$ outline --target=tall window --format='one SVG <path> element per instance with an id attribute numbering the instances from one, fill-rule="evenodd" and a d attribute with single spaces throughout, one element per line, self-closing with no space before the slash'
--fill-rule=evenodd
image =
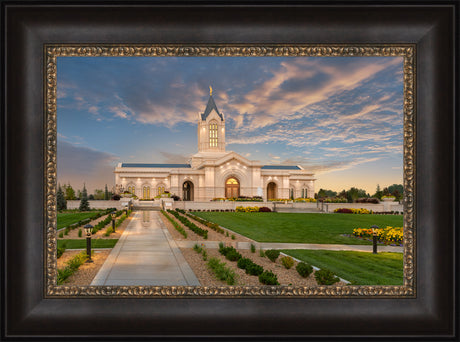
<path id="1" fill-rule="evenodd" d="M 159 186 L 158 189 L 158 195 L 160 195 L 164 193 L 165 189 L 165 187 L 163 186 Z"/>
<path id="2" fill-rule="evenodd" d="M 150 187 L 144 186 L 143 189 L 143 198 L 146 199 L 150 199 Z"/>
<path id="3" fill-rule="evenodd" d="M 128 186 L 128 192 L 132 193 L 134 196 L 135 192 L 135 187 L 133 186 Z"/>
<path id="4" fill-rule="evenodd" d="M 210 147 L 217 147 L 218 145 L 218 127 L 217 123 L 213 122 L 209 124 L 209 135 Z"/>

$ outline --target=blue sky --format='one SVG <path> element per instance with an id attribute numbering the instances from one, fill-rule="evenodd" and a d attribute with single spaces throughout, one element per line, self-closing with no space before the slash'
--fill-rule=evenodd
<path id="1" fill-rule="evenodd" d="M 258 160 L 265 164 L 289 164 L 300 165 L 316 173 L 316 189 L 325 188 L 337 191 L 355 186 L 374 194 L 377 185 L 386 186 L 403 181 L 403 59 L 398 57 L 58 57 L 58 108 L 57 112 L 58 150 L 58 183 L 71 183 L 74 188 L 82 188 L 84 181 L 90 191 L 114 184 L 113 167 L 119 162 L 162 162 L 183 163 L 197 151 L 197 128 L 198 114 L 204 111 L 209 95 L 209 85 L 213 87 L 213 96 L 218 107 L 225 115 L 227 151 L 234 151 L 252 160 Z"/>

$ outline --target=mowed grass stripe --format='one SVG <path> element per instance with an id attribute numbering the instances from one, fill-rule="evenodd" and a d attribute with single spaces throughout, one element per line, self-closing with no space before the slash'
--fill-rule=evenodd
<path id="1" fill-rule="evenodd" d="M 60 239 L 62 240 L 57 240 L 57 247 L 60 248 L 65 244 L 66 245 L 66 249 L 85 249 L 86 247 L 86 239 Z M 118 240 L 119 239 L 92 239 L 91 242 L 91 248 L 113 248 L 116 244 Z"/>
<path id="2" fill-rule="evenodd" d="M 304 243 L 339 244 L 370 245 L 370 241 L 363 240 L 342 236 L 342 234 L 352 234 L 354 228 L 367 228 L 373 225 L 381 227 L 392 226 L 403 226 L 403 219 L 402 215 L 374 215 L 305 213 L 246 213 L 224 212 L 195 212 L 194 214 L 260 242 Z"/>
<path id="3" fill-rule="evenodd" d="M 403 285 L 403 253 L 381 253 L 375 254 L 363 252 L 345 251 L 309 250 L 283 250 L 283 252 L 320 268 L 327 268 L 339 276 L 357 285 Z"/>
<path id="4" fill-rule="evenodd" d="M 63 228 L 68 226 L 81 220 L 92 217 L 98 213 L 98 211 L 92 211 L 90 212 L 68 213 L 58 213 L 57 216 L 57 229 Z"/>

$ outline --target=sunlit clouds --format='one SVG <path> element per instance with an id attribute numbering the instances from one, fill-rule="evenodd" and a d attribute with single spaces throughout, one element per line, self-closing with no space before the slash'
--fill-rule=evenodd
<path id="1" fill-rule="evenodd" d="M 363 184 L 355 184 L 372 192 L 381 179 L 388 176 L 396 183 L 402 183 L 403 108 L 402 58 L 396 57 L 239 57 L 155 57 L 58 57 L 58 149 L 58 177 L 64 181 L 69 177 L 68 161 L 61 154 L 73 147 L 72 154 L 82 157 L 73 161 L 83 163 L 87 160 L 99 165 L 93 167 L 96 182 L 113 183 L 112 167 L 119 161 L 156 162 L 184 162 L 197 151 L 196 130 L 199 114 L 203 112 L 212 86 L 214 100 L 226 119 L 226 134 L 227 148 L 262 163 L 300 165 L 315 172 L 318 178 L 317 187 L 332 187 L 334 182 L 323 183 L 324 179 L 347 177 Z M 86 171 L 82 174 L 89 184 L 92 172 Z M 83 171 L 76 166 L 72 172 L 76 178 Z M 351 171 L 360 176 L 355 178 L 345 174 Z M 101 170 L 108 170 L 105 179 Z M 101 153 L 98 158 L 94 158 L 96 152 Z"/>

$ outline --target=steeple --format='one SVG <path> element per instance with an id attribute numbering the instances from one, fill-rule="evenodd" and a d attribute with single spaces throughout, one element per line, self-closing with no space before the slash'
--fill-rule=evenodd
<path id="1" fill-rule="evenodd" d="M 201 118 L 204 122 L 205 121 L 213 110 L 216 112 L 219 117 L 221 121 L 224 121 L 223 115 L 220 113 L 218 109 L 212 96 L 212 88 L 210 85 L 210 96 L 205 110 L 204 113 L 201 114 Z"/>
<path id="2" fill-rule="evenodd" d="M 198 122 L 198 148 L 199 152 L 225 152 L 225 121 L 222 113 L 218 109 L 212 95 L 212 88 L 210 85 L 210 95 L 204 112 L 200 114 Z"/>

